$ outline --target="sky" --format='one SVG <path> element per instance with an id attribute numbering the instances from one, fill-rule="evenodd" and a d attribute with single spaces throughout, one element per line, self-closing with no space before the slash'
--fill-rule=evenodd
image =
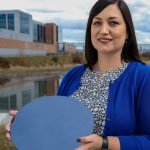
<path id="1" fill-rule="evenodd" d="M 62 28 L 63 34 L 63 42 L 74 42 L 83 43 L 85 38 L 85 32 L 88 15 L 90 10 L 93 5 L 97 0 L 0 0 L 1 2 L 0 6 L 0 10 L 9 10 L 18 9 L 26 12 L 32 15 L 34 21 L 35 20 L 44 23 L 51 23 L 51 22 L 55 23 Z M 138 43 L 150 44 L 150 5 L 149 0 L 125 0 L 127 3 L 131 11 L 136 32 L 137 38 Z"/>

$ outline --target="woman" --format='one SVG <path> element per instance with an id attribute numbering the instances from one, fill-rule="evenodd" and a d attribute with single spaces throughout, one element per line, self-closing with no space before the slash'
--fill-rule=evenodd
<path id="1" fill-rule="evenodd" d="M 78 66 L 70 70 L 65 76 L 59 88 L 57 95 L 70 96 L 84 103 L 92 112 L 94 116 L 94 125 L 93 134 L 84 137 L 80 137 L 76 141 L 83 143 L 76 150 L 129 150 L 150 150 L 150 111 L 149 107 L 150 103 L 148 95 L 150 87 L 150 68 L 141 62 L 139 54 L 132 20 L 130 12 L 126 4 L 123 0 L 98 0 L 92 8 L 89 17 L 86 30 L 85 53 L 87 64 Z"/>
<path id="2" fill-rule="evenodd" d="M 58 95 L 62 95 L 74 97 L 76 99 L 81 101 L 90 108 L 94 116 L 95 125 L 94 127 L 93 134 L 86 137 L 82 137 L 77 140 L 83 144 L 76 150 L 98 150 L 102 149 L 121 150 L 146 150 L 150 149 L 150 108 L 149 110 L 150 101 L 148 96 L 148 92 L 150 88 L 150 68 L 141 62 L 138 50 L 133 23 L 130 12 L 126 4 L 123 0 L 98 0 L 91 10 L 90 13 L 87 25 L 85 47 L 85 53 L 87 64 L 75 67 L 66 74 L 62 82 L 58 91 Z"/>

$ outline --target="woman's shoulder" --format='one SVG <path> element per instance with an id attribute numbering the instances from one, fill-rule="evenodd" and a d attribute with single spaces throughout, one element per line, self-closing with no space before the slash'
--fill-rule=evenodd
<path id="1" fill-rule="evenodd" d="M 76 73 L 84 72 L 87 66 L 86 64 L 81 64 L 79 65 L 78 65 L 74 67 L 69 70 L 68 70 L 66 74 L 68 75 Z"/>
<path id="2" fill-rule="evenodd" d="M 83 65 L 78 65 L 74 67 L 68 71 L 67 72 L 64 76 L 61 82 L 59 89 L 57 93 L 57 95 L 70 95 L 70 89 L 71 91 L 75 88 L 73 83 L 77 82 L 76 83 L 76 85 L 78 85 L 77 83 L 80 83 L 80 79 L 82 75 L 86 69 L 86 65 L 82 64 Z"/>
<path id="3" fill-rule="evenodd" d="M 79 70 L 84 69 L 88 66 L 85 64 L 81 64 L 77 65 L 70 70 Z"/>
<path id="4" fill-rule="evenodd" d="M 134 62 L 135 69 L 133 69 L 134 74 L 139 78 L 137 79 L 146 80 L 150 82 L 150 65 L 144 63 L 138 62 Z"/>
<path id="5" fill-rule="evenodd" d="M 136 66 L 136 69 L 142 73 L 142 72 L 145 73 L 150 73 L 150 65 L 140 62 L 135 62 Z"/>

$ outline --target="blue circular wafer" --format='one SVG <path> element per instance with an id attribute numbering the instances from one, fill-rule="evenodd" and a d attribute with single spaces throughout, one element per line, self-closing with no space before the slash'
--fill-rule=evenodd
<path id="1" fill-rule="evenodd" d="M 73 150 L 79 146 L 79 143 L 75 141 L 79 137 L 86 136 L 92 133 L 93 129 L 94 122 L 93 120 L 93 116 L 91 112 L 83 103 L 76 100 L 72 98 L 63 96 L 46 96 L 37 99 L 31 102 L 26 105 L 18 112 L 14 121 L 11 126 L 11 136 L 13 142 L 19 150 Z"/>

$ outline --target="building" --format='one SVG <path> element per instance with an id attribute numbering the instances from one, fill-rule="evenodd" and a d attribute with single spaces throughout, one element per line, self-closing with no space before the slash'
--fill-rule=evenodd
<path id="1" fill-rule="evenodd" d="M 21 56 L 46 55 L 52 53 L 56 53 L 58 50 L 58 43 L 62 43 L 62 29 L 55 24 L 53 23 L 46 23 L 46 24 L 33 20 L 31 15 L 27 13 L 23 12 L 19 10 L 1 10 L 0 13 L 0 56 Z"/>

